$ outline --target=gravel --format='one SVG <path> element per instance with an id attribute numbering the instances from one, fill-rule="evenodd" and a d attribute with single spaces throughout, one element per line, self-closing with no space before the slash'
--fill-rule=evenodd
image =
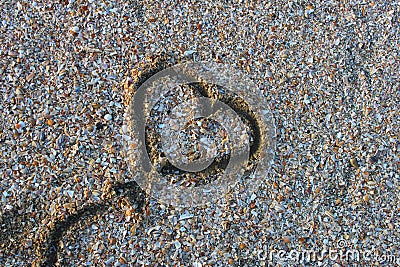
<path id="1" fill-rule="evenodd" d="M 248 2 L 152 1 L 9 1 L 1 0 L 0 20 L 0 201 L 0 266 L 181 266 L 265 266 L 271 265 L 292 266 L 302 263 L 268 257 L 279 250 L 283 251 L 347 247 L 362 251 L 369 250 L 380 255 L 394 255 L 399 262 L 400 162 L 399 15 L 400 7 L 397 1 L 358 2 L 352 1 L 341 2 L 323 1 L 311 4 L 300 1 L 252 1 Z M 150 74 L 177 63 L 202 60 L 228 64 L 248 73 L 270 104 L 276 122 L 277 134 L 276 153 L 271 171 L 254 194 L 242 194 L 245 189 L 239 184 L 214 203 L 192 208 L 166 206 L 147 196 L 134 182 L 122 153 L 121 136 L 128 131 L 124 125 L 124 113 L 135 90 Z M 312 261 L 309 266 L 347 266 L 355 262 L 325 257 L 319 261 Z M 378 259 L 363 259 L 356 263 L 362 265 L 379 265 Z M 397 265 L 387 260 L 381 263 L 387 266 Z"/>

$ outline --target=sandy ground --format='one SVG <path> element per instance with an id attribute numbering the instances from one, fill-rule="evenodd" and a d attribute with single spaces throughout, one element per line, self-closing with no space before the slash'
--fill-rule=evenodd
<path id="1" fill-rule="evenodd" d="M 0 176 L 0 266 L 332 266 L 399 266 L 399 211 L 400 90 L 399 83 L 399 3 L 395 1 L 360 2 L 350 1 L 322 1 L 311 4 L 303 1 L 240 1 L 228 2 L 174 1 L 0 1 Z M 145 194 L 136 183 L 123 154 L 124 114 L 137 87 L 152 74 L 176 63 L 202 60 L 228 64 L 246 73 L 257 85 L 260 96 L 264 96 L 273 114 L 277 131 L 275 156 L 271 169 L 254 193 L 239 184 L 211 203 L 198 207 L 179 208 L 163 204 Z M 304 263 L 294 256 L 310 249 L 319 255 L 325 250 L 360 252 L 360 259 L 324 256 Z"/>

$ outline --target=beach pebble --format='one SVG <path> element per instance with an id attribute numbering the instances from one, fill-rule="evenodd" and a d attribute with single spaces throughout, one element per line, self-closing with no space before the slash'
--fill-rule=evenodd
<path id="1" fill-rule="evenodd" d="M 76 34 L 78 34 L 80 30 L 78 26 L 74 26 L 70 28 L 70 32 Z"/>
<path id="2" fill-rule="evenodd" d="M 112 115 L 110 114 L 106 114 L 104 117 L 105 120 L 107 121 L 111 121 L 112 119 Z"/>

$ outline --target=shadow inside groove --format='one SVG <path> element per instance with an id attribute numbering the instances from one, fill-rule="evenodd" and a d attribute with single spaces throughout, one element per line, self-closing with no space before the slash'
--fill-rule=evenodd
<path id="1" fill-rule="evenodd" d="M 58 259 L 58 253 L 60 249 L 60 242 L 66 232 L 79 222 L 83 220 L 91 220 L 93 216 L 106 212 L 113 204 L 113 198 L 102 203 L 96 203 L 85 206 L 76 213 L 69 216 L 64 220 L 56 221 L 48 236 L 46 247 L 46 251 L 44 253 L 44 263 L 40 266 L 44 267 L 55 266 Z M 131 201 L 137 205 L 136 212 L 142 213 L 145 205 L 145 193 L 135 181 L 130 182 L 114 184 L 111 190 L 115 191 L 117 196 L 124 195 Z"/>
<path id="2" fill-rule="evenodd" d="M 48 239 L 47 248 L 45 254 L 45 261 L 42 265 L 43 267 L 54 266 L 56 265 L 58 253 L 60 248 L 60 242 L 63 236 L 72 226 L 76 224 L 80 221 L 86 219 L 89 217 L 105 211 L 108 205 L 104 204 L 99 204 L 95 204 L 89 205 L 85 207 L 80 210 L 75 214 L 71 215 L 65 220 L 61 221 L 57 221 L 54 225 L 54 227 L 50 233 Z"/>

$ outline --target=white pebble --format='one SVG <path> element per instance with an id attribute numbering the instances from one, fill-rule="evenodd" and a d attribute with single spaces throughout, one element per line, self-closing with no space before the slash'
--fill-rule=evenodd
<path id="1" fill-rule="evenodd" d="M 73 27 L 71 27 L 70 31 L 74 33 L 79 33 L 79 27 L 75 26 Z"/>
<path id="2" fill-rule="evenodd" d="M 175 241 L 174 244 L 176 249 L 180 249 L 181 247 L 181 243 L 179 241 Z"/>
<path id="3" fill-rule="evenodd" d="M 189 56 L 195 53 L 197 51 L 193 50 L 188 50 L 184 52 L 184 56 L 187 57 L 185 56 Z"/>
<path id="4" fill-rule="evenodd" d="M 115 257 L 113 256 L 112 256 L 105 262 L 105 266 L 106 264 L 107 266 L 112 264 L 114 261 Z"/>
<path id="5" fill-rule="evenodd" d="M 105 120 L 108 121 L 112 120 L 112 115 L 108 114 L 107 113 L 104 117 Z"/>
<path id="6" fill-rule="evenodd" d="M 192 214 L 183 214 L 179 217 L 179 221 L 182 220 L 184 220 L 189 219 L 194 217 L 194 215 Z"/>
<path id="7" fill-rule="evenodd" d="M 67 190 L 67 193 L 72 199 L 74 195 L 74 191 L 70 190 Z"/>

